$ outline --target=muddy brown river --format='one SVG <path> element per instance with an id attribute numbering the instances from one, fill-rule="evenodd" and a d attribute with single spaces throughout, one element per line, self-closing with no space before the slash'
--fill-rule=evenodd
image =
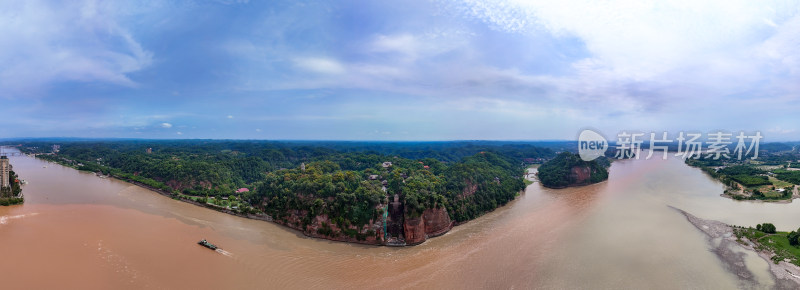
<path id="1" fill-rule="evenodd" d="M 510 204 L 418 246 L 402 248 L 364 246 L 307 238 L 295 231 L 268 222 L 245 219 L 176 201 L 139 187 L 24 156 L 9 157 L 16 173 L 30 183 L 23 188 L 26 204 L 0 208 L 0 272 L 4 289 L 38 288 L 123 289 L 157 288 L 204 289 L 419 288 L 425 289 L 462 288 L 554 288 L 617 289 L 736 288 L 739 281 L 710 250 L 710 241 L 669 204 L 700 217 L 742 226 L 771 221 L 782 231 L 800 227 L 800 200 L 789 204 L 757 204 L 721 198 L 722 185 L 677 159 L 633 160 L 614 162 L 607 182 L 584 187 L 553 190 L 534 184 Z M 744 253 L 747 264 L 759 283 L 755 288 L 771 288 L 774 283 L 767 270 L 767 263 L 751 253 Z M 204 237 L 226 251 L 214 252 L 195 244 Z"/>

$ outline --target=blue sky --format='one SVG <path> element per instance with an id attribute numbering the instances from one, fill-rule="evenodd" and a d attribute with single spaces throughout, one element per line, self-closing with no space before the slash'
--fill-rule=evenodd
<path id="1" fill-rule="evenodd" d="M 582 127 L 593 127 L 613 136 L 618 130 L 661 131 L 761 130 L 769 141 L 800 139 L 800 1 L 370 1 L 11 1 L 0 2 L 0 113 L 4 117 L 0 137 L 96 137 L 372 140 L 513 140 L 574 139 Z"/>

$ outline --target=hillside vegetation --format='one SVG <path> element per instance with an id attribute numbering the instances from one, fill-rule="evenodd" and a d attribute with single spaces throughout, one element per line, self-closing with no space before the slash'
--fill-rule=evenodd
<path id="1" fill-rule="evenodd" d="M 608 179 L 608 173 L 607 169 L 609 165 L 608 160 L 602 157 L 592 161 L 584 161 L 576 154 L 568 152 L 564 152 L 559 154 L 551 160 L 541 165 L 538 169 L 538 177 L 543 186 L 554 188 L 562 188 L 570 186 L 593 184 Z"/>

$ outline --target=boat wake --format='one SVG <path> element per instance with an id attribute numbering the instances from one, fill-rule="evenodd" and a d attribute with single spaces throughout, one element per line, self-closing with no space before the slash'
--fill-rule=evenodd
<path id="1" fill-rule="evenodd" d="M 233 256 L 233 254 L 229 252 L 222 249 L 216 249 L 215 251 L 226 256 L 231 257 Z"/>
<path id="2" fill-rule="evenodd" d="M 39 213 L 29 213 L 31 214 L 26 214 L 10 216 L 0 216 L 0 225 L 4 225 L 8 223 L 9 221 L 10 220 L 22 218 L 28 216 L 34 216 L 38 214 Z"/>

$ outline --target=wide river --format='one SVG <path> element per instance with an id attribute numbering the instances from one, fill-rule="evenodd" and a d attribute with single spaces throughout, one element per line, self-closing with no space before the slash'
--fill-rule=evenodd
<path id="1" fill-rule="evenodd" d="M 401 248 L 364 246 L 306 238 L 300 233 L 271 223 L 232 216 L 176 201 L 139 187 L 24 156 L 10 158 L 16 172 L 30 183 L 24 187 L 26 204 L 0 208 L 0 272 L 4 289 L 41 288 L 122 289 L 131 288 L 232 289 L 337 288 L 517 288 L 652 289 L 699 288 L 728 289 L 738 287 L 739 281 L 710 250 L 709 240 L 669 204 L 700 217 L 742 226 L 771 221 L 782 231 L 800 227 L 800 201 L 787 204 L 757 204 L 721 198 L 722 185 L 677 159 L 629 160 L 612 163 L 609 181 L 586 187 L 550 190 L 533 183 L 515 202 L 417 246 Z M 745 252 L 747 265 L 757 278 L 756 288 L 770 288 L 773 284 L 767 263 L 753 254 Z M 224 248 L 225 252 L 215 252 L 196 245 L 202 237 Z"/>

